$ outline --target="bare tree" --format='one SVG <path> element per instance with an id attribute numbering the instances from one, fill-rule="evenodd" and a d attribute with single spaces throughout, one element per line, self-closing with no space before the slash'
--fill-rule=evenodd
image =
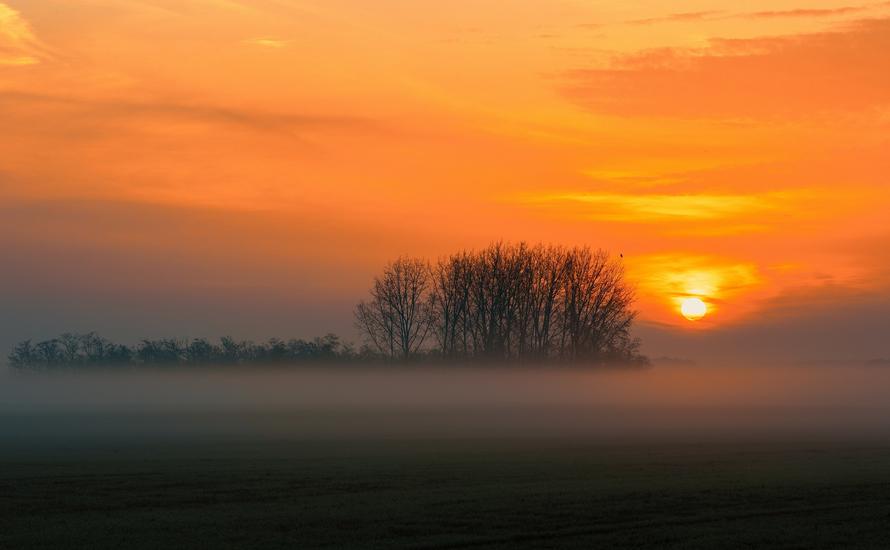
<path id="1" fill-rule="evenodd" d="M 531 247 L 524 243 L 512 245 L 499 242 L 477 252 L 460 252 L 438 262 L 432 274 L 431 308 L 434 318 L 433 326 L 441 354 L 447 358 L 470 358 L 490 360 L 544 361 L 556 358 L 566 361 L 627 359 L 637 356 L 638 343 L 629 336 L 635 314 L 631 309 L 634 299 L 633 290 L 625 284 L 623 268 L 619 260 L 600 250 L 594 251 L 587 247 L 566 248 L 540 245 Z"/>
<path id="2" fill-rule="evenodd" d="M 533 287 L 529 296 L 531 304 L 530 318 L 531 326 L 531 339 L 530 351 L 532 358 L 539 361 L 549 358 L 553 350 L 553 342 L 556 335 L 555 320 L 559 314 L 559 299 L 568 264 L 566 252 L 563 248 L 538 246 L 535 251 L 533 259 Z"/>
<path id="3" fill-rule="evenodd" d="M 10 366 L 17 368 L 25 368 L 35 366 L 37 363 L 37 355 L 35 347 L 30 339 L 21 342 L 15 345 L 13 351 L 9 354 L 8 359 Z"/>
<path id="4" fill-rule="evenodd" d="M 469 351 L 466 331 L 473 271 L 472 258 L 464 251 L 439 262 L 432 274 L 431 311 L 434 319 L 434 330 L 442 356 L 451 359 L 468 356 Z"/>
<path id="5" fill-rule="evenodd" d="M 368 301 L 361 301 L 357 306 L 355 312 L 356 325 L 363 334 L 368 342 L 382 355 L 392 358 L 396 356 L 396 342 L 394 321 L 386 301 L 376 296 L 377 283 L 372 290 L 372 298 Z"/>
<path id="6" fill-rule="evenodd" d="M 393 358 L 407 359 L 416 354 L 422 347 L 430 331 L 432 324 L 430 291 L 431 287 L 430 269 L 428 264 L 422 260 L 402 257 L 387 265 L 382 276 L 375 279 L 371 292 L 370 301 L 358 303 L 355 314 L 357 325 L 371 343 L 383 354 Z"/>
<path id="7" fill-rule="evenodd" d="M 566 274 L 563 285 L 563 301 L 561 323 L 562 335 L 561 356 L 569 360 L 600 358 L 604 356 L 607 350 L 614 348 L 621 342 L 628 340 L 628 335 L 635 313 L 630 308 L 634 300 L 633 290 L 623 283 L 624 272 L 621 263 L 612 259 L 602 249 L 594 252 L 586 247 L 573 249 L 568 253 Z"/>

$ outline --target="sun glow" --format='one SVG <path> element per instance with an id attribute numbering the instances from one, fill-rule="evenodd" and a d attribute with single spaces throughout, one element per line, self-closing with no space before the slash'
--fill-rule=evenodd
<path id="1" fill-rule="evenodd" d="M 755 264 L 715 255 L 700 255 L 679 252 L 644 256 L 630 256 L 628 267 L 629 277 L 638 282 L 641 305 L 646 309 L 648 318 L 668 325 L 690 327 L 688 321 L 706 318 L 707 322 L 698 323 L 695 328 L 708 329 L 751 315 L 760 299 L 769 295 L 765 277 Z"/>
<path id="2" fill-rule="evenodd" d="M 701 299 L 697 297 L 692 297 L 690 298 L 686 298 L 682 300 L 680 310 L 683 316 L 690 321 L 695 321 L 701 319 L 707 314 L 708 308 L 706 303 Z"/>

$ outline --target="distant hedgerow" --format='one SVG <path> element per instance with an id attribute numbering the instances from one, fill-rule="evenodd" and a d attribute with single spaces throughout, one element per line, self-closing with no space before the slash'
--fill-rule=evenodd
<path id="1" fill-rule="evenodd" d="M 189 341 L 173 339 L 143 340 L 134 347 L 113 343 L 92 332 L 85 334 L 64 334 L 60 337 L 35 343 L 29 340 L 17 344 L 8 357 L 9 363 L 13 368 L 28 369 L 60 369 L 81 367 L 122 366 L 207 365 L 336 361 L 373 360 L 376 355 L 367 349 L 356 351 L 350 344 L 343 344 L 337 336 L 332 334 L 310 340 L 293 339 L 286 341 L 273 338 L 267 342 L 258 344 L 250 341 L 237 341 L 225 336 L 216 343 L 200 338 Z"/>

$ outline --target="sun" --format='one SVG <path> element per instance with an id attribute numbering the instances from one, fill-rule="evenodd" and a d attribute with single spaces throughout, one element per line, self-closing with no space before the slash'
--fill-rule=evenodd
<path id="1" fill-rule="evenodd" d="M 687 319 L 691 321 L 699 320 L 707 314 L 708 308 L 706 303 L 698 297 L 690 297 L 682 300 L 680 310 L 683 316 Z"/>

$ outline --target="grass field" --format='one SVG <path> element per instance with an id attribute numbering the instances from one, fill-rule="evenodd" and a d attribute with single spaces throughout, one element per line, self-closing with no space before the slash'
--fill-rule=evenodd
<path id="1" fill-rule="evenodd" d="M 0 549 L 136 548 L 722 548 L 886 548 L 890 539 L 890 446 L 871 441 L 836 443 L 803 442 L 593 443 L 582 439 L 546 438 L 463 440 L 386 439 L 292 440 L 143 438 L 139 442 L 126 440 L 41 446 L 27 445 L 5 453 L 0 464 Z"/>
<path id="2" fill-rule="evenodd" d="M 10 376 L 0 382 L 0 550 L 50 549 L 401 548 L 889 548 L 890 541 L 890 370 L 740 368 L 668 369 L 626 372 L 507 370 L 320 370 Z"/>

